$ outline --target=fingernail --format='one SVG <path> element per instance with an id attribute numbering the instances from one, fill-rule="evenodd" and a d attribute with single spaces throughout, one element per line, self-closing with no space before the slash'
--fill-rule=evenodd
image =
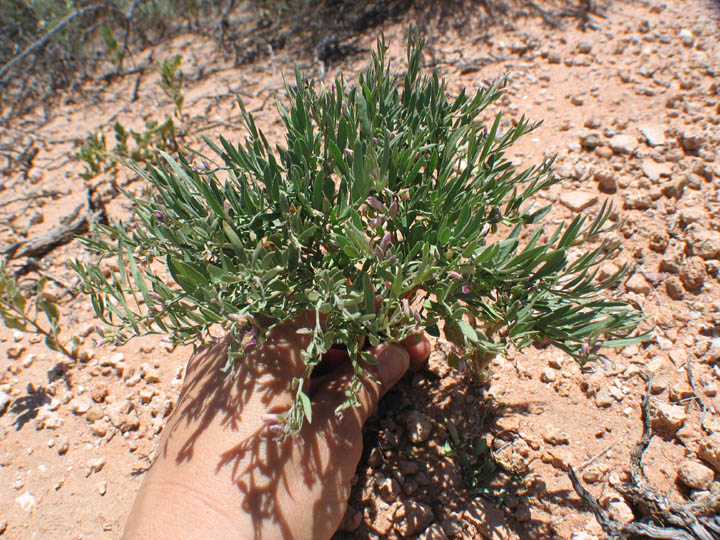
<path id="1" fill-rule="evenodd" d="M 410 359 L 408 353 L 404 348 L 394 344 L 388 344 L 378 356 L 377 369 L 378 376 L 383 385 L 388 388 L 394 385 L 404 374 L 409 369 Z"/>

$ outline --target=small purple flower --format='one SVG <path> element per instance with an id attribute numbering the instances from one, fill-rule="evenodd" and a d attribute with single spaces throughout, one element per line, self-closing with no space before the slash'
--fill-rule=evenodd
<path id="1" fill-rule="evenodd" d="M 241 314 L 236 313 L 228 315 L 228 319 L 229 319 L 239 324 L 241 327 L 247 325 L 248 323 L 252 323 L 253 319 L 254 319 L 252 315 L 248 314 Z"/>
<path id="2" fill-rule="evenodd" d="M 369 223 L 372 228 L 376 228 L 381 225 L 385 222 L 385 218 L 381 216 L 378 217 L 374 218 L 369 222 Z"/>
<path id="3" fill-rule="evenodd" d="M 389 209 L 389 212 L 390 216 L 394 217 L 398 214 L 399 208 L 397 200 L 394 200 L 391 205 Z"/>
<path id="4" fill-rule="evenodd" d="M 193 171 L 198 172 L 198 173 L 203 172 L 209 168 L 205 162 L 201 162 L 196 160 L 197 161 L 194 161 L 191 167 Z"/>
<path id="5" fill-rule="evenodd" d="M 249 330 L 251 331 L 246 332 L 243 337 L 241 341 L 241 345 L 246 351 L 250 347 L 255 345 L 257 341 L 253 330 Z"/>
<path id="6" fill-rule="evenodd" d="M 347 89 L 351 91 L 355 89 L 357 85 L 355 82 L 350 82 L 348 83 L 347 84 Z"/>
<path id="7" fill-rule="evenodd" d="M 390 231 L 387 231 L 382 238 L 380 244 L 380 248 L 381 250 L 385 250 L 391 242 L 392 240 L 392 235 Z"/>
<path id="8" fill-rule="evenodd" d="M 387 211 L 384 205 L 380 200 L 373 196 L 369 196 L 366 200 L 366 204 L 371 207 L 381 212 L 385 212 Z"/>
<path id="9" fill-rule="evenodd" d="M 463 275 L 458 272 L 453 270 L 451 270 L 446 274 L 450 277 L 456 279 L 463 279 Z"/>
<path id="10" fill-rule="evenodd" d="M 345 155 L 349 157 L 353 156 L 354 154 L 353 150 L 349 148 L 346 148 L 344 151 Z"/>
<path id="11" fill-rule="evenodd" d="M 381 145 L 382 143 L 383 142 L 378 139 L 379 138 L 373 137 L 372 138 L 373 143 L 377 145 Z"/>
<path id="12" fill-rule="evenodd" d="M 464 284 L 463 286 L 462 284 L 461 290 L 463 294 L 469 294 L 471 293 L 473 289 L 472 285 L 468 284 Z"/>
<path id="13" fill-rule="evenodd" d="M 383 260 L 384 259 L 384 255 L 383 251 L 379 246 L 375 246 L 374 249 L 375 254 L 379 260 Z"/>
<path id="14" fill-rule="evenodd" d="M 394 130 L 390 132 L 391 139 L 392 138 L 396 137 L 399 133 L 399 131 L 398 130 Z"/>
<path id="15" fill-rule="evenodd" d="M 167 218 L 167 214 L 163 211 L 159 210 L 155 210 L 154 209 L 153 214 L 156 219 L 156 220 L 161 222 L 166 220 Z"/>

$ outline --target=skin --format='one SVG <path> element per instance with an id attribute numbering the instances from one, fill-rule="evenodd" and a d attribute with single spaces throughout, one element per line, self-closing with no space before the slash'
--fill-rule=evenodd
<path id="1" fill-rule="evenodd" d="M 359 396 L 360 407 L 346 409 L 339 417 L 334 410 L 345 398 L 343 390 L 352 377 L 352 369 L 348 362 L 339 362 L 335 369 L 308 382 L 313 405 L 313 421 L 304 425 L 300 441 L 274 439 L 268 419 L 287 411 L 293 401 L 292 378 L 302 375 L 304 368 L 300 353 L 308 345 L 308 336 L 295 332 L 312 324 L 310 317 L 302 317 L 269 331 L 267 341 L 250 349 L 231 378 L 219 370 L 226 363 L 228 348 L 227 338 L 199 352 L 189 361 L 183 386 L 177 405 L 162 434 L 156 460 L 146 475 L 127 522 L 123 539 L 256 539 L 330 539 L 343 518 L 350 492 L 350 484 L 362 452 L 362 427 L 382 396 L 402 377 L 411 365 L 420 366 L 426 361 L 430 347 L 427 339 L 419 336 L 407 339 L 403 344 L 382 344 L 369 350 L 378 363 L 368 368 L 377 381 L 365 380 Z"/>

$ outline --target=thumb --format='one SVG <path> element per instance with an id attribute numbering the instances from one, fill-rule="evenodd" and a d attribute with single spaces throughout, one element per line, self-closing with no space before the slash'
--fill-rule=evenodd
<path id="1" fill-rule="evenodd" d="M 370 366 L 368 371 L 372 374 L 376 376 L 380 383 L 379 388 L 379 398 L 388 391 L 401 379 L 408 369 L 410 365 L 410 357 L 408 352 L 405 347 L 394 343 L 385 343 L 374 347 L 370 350 L 370 354 L 376 358 L 377 362 L 375 366 Z M 367 384 L 372 384 L 369 380 Z"/>

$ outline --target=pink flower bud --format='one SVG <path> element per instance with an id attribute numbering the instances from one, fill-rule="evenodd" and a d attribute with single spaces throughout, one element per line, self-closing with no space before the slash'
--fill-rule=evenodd
<path id="1" fill-rule="evenodd" d="M 380 200 L 373 196 L 369 196 L 366 200 L 366 204 L 371 207 L 377 210 L 382 212 L 386 212 L 386 209 L 384 205 Z"/>
<path id="2" fill-rule="evenodd" d="M 464 284 L 461 288 L 461 290 L 463 294 L 467 294 L 471 293 L 473 289 L 471 285 L 467 284 Z"/>
<path id="3" fill-rule="evenodd" d="M 450 277 L 456 279 L 463 279 L 463 277 L 459 272 L 452 270 L 451 270 L 446 274 Z"/>
<path id="4" fill-rule="evenodd" d="M 392 235 L 390 231 L 387 231 L 384 235 L 380 243 L 380 248 L 381 250 L 385 250 L 391 242 L 392 240 Z"/>

